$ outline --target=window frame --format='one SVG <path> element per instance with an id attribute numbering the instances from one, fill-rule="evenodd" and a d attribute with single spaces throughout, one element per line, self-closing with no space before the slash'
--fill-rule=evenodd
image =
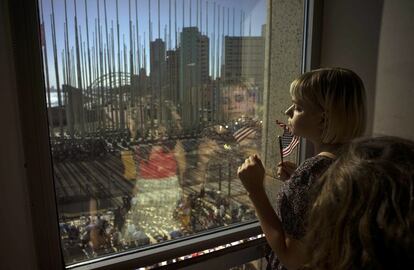
<path id="1" fill-rule="evenodd" d="M 173 242 L 148 247 L 139 252 L 134 250 L 88 261 L 84 263 L 76 264 L 65 267 L 61 248 L 53 171 L 48 130 L 49 130 L 44 87 L 43 64 L 41 53 L 39 17 L 37 0 L 9 0 L 9 8 L 15 65 L 20 118 L 25 159 L 26 176 L 32 224 L 32 229 L 38 269 L 130 269 L 163 261 L 238 240 L 255 236 L 262 233 L 260 226 L 258 221 L 223 228 Z M 302 73 L 318 66 L 319 61 L 321 23 L 323 0 L 304 0 L 303 44 L 301 69 Z M 250 243 L 235 248 L 222 251 L 218 257 L 203 259 L 190 259 L 187 268 L 191 270 L 192 260 L 194 265 L 211 265 L 218 260 L 233 257 L 232 266 L 243 264 L 263 256 L 267 245 L 263 237 Z M 301 162 L 312 153 L 309 145 L 302 139 L 296 161 Z M 268 17 L 267 26 L 271 23 L 273 0 L 268 0 Z M 241 256 L 248 250 L 251 256 Z M 266 58 L 266 62 L 270 63 L 271 59 Z M 267 30 L 266 36 L 269 37 L 269 30 Z M 270 47 L 267 43 L 266 50 Z M 270 42 L 268 37 L 266 43 Z"/>
<path id="2" fill-rule="evenodd" d="M 174 241 L 157 244 L 141 249 L 128 251 L 99 258 L 86 261 L 83 263 L 74 264 L 66 267 L 66 269 L 86 270 L 93 269 L 129 269 L 143 267 L 156 264 L 156 263 L 176 258 L 222 245 L 262 234 L 259 222 L 255 221 L 247 224 L 234 225 L 229 228 L 213 230 L 193 236 L 188 237 Z M 253 260 L 264 256 L 265 238 L 260 238 L 253 240 L 255 244 L 261 246 L 253 256 Z M 247 242 L 240 246 L 250 246 L 251 244 Z M 196 258 L 185 260 L 196 262 Z M 230 253 L 233 250 L 229 248 L 228 252 Z"/>
<path id="3" fill-rule="evenodd" d="M 322 40 L 323 9 L 324 0 L 305 0 L 304 5 L 304 32 L 302 54 L 302 65 L 301 72 L 304 73 L 320 67 L 321 44 Z M 314 151 L 314 147 L 311 142 L 303 138 L 300 138 L 298 158 L 297 159 L 297 163 L 299 164 L 305 160 L 315 155 Z"/>

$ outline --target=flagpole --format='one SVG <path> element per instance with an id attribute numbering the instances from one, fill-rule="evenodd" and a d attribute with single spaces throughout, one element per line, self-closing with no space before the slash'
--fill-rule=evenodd
<path id="1" fill-rule="evenodd" d="M 220 52 L 220 28 L 220 21 L 221 23 L 220 17 L 221 19 L 220 13 L 221 7 L 222 6 L 218 5 L 217 10 L 218 14 L 217 19 L 217 41 L 215 45 L 216 45 L 216 59 L 215 66 L 216 64 L 215 75 L 216 80 L 220 75 L 220 56 L 219 58 Z"/>
<path id="2" fill-rule="evenodd" d="M 66 62 L 66 67 L 67 75 L 66 84 L 70 85 L 71 83 L 71 74 L 70 65 L 71 67 L 70 60 L 70 55 L 68 31 L 68 27 L 67 10 L 67 1 L 65 0 L 64 3 L 65 21 L 65 31 L 64 35 L 65 37 L 65 41 L 64 39 L 65 44 Z"/>
<path id="3" fill-rule="evenodd" d="M 48 62 L 47 49 L 45 31 L 45 23 L 43 13 L 43 5 L 42 1 L 40 1 L 41 23 L 41 41 L 42 49 L 44 53 L 44 58 L 43 56 L 45 67 L 45 72 L 46 78 L 45 78 L 47 94 L 47 108 L 48 116 L 49 120 L 52 125 L 49 128 L 50 133 L 49 135 L 54 138 L 54 128 L 52 114 L 52 110 L 51 93 L 50 86 L 49 69 Z"/>
<path id="4" fill-rule="evenodd" d="M 139 29 L 138 12 L 138 4 L 137 0 L 135 0 L 135 4 L 136 20 L 136 36 L 137 50 L 137 54 L 138 68 L 136 69 L 137 71 L 137 75 L 139 75 L 141 67 L 141 59 L 140 55 L 141 53 L 140 46 Z"/>
<path id="5" fill-rule="evenodd" d="M 123 131 L 125 127 L 125 123 L 124 110 L 123 106 L 124 106 L 123 98 L 123 94 L 121 74 L 121 66 L 120 59 L 121 61 L 120 44 L 120 32 L 119 15 L 118 4 L 118 0 L 116 2 L 116 14 L 117 34 L 117 42 L 118 48 L 117 46 L 118 52 L 118 76 L 119 86 L 118 84 L 119 90 L 119 113 L 120 123 L 119 128 Z"/>
<path id="6" fill-rule="evenodd" d="M 175 49 L 177 49 L 178 45 L 177 38 L 178 40 L 177 35 L 178 35 L 177 28 L 177 0 L 175 0 L 174 3 L 175 15 L 174 15 L 175 31 Z"/>
<path id="7" fill-rule="evenodd" d="M 215 52 L 215 38 L 216 20 L 216 2 L 214 2 L 213 5 L 213 25 L 212 40 L 211 45 L 212 43 L 212 53 L 211 57 L 212 69 L 212 80 L 216 79 L 215 78 L 215 56 L 214 58 Z"/>
<path id="8" fill-rule="evenodd" d="M 107 9 L 106 0 L 104 0 L 104 5 L 105 25 L 106 46 L 105 54 L 106 52 L 107 62 L 107 69 L 105 69 L 105 71 L 109 76 L 109 95 L 110 103 L 109 101 L 110 107 L 110 115 L 111 119 L 110 123 L 109 123 L 112 130 L 116 129 L 115 128 L 114 119 L 114 112 L 113 108 L 114 104 L 113 89 L 112 79 L 113 73 L 112 74 L 113 66 L 111 65 L 115 64 L 112 61 L 110 53 L 111 45 L 110 47 L 109 37 L 108 26 Z M 107 84 L 106 87 L 107 89 Z"/>
<path id="9" fill-rule="evenodd" d="M 166 47 L 167 49 L 165 50 L 170 50 L 172 49 L 171 42 L 171 0 L 169 0 L 169 22 L 168 26 L 169 30 L 168 39 L 168 45 Z"/>
<path id="10" fill-rule="evenodd" d="M 112 99 L 113 104 L 115 104 L 114 108 L 111 109 L 114 113 L 115 120 L 113 125 L 113 129 L 116 130 L 119 128 L 119 99 L 117 96 L 115 89 L 116 89 L 116 76 L 117 72 L 116 71 L 115 50 L 115 40 L 114 29 L 113 20 L 111 20 L 111 26 L 110 33 L 111 41 L 110 39 L 111 47 L 111 64 L 112 62 L 111 69 L 111 76 L 115 76 L 113 81 L 111 80 L 113 83 L 113 88 L 111 89 Z"/>
<path id="11" fill-rule="evenodd" d="M 139 28 L 138 13 L 138 4 L 137 0 L 135 0 L 136 23 L 136 34 L 137 50 L 138 66 L 136 70 L 137 70 L 138 79 L 137 88 L 137 93 L 139 101 L 139 105 L 140 123 L 141 131 L 142 133 L 144 129 L 143 122 L 143 108 L 142 103 L 143 89 L 140 88 L 140 83 L 141 61 L 141 56 L 142 52 L 140 48 Z"/>
<path id="12" fill-rule="evenodd" d="M 133 34 L 132 27 L 132 23 L 131 0 L 129 0 L 129 68 L 130 88 L 129 86 L 130 98 L 131 98 L 130 103 L 133 106 L 135 106 L 135 92 L 132 88 L 132 79 L 134 72 L 133 50 L 133 43 L 132 32 Z"/>
<path id="13" fill-rule="evenodd" d="M 59 124 L 60 136 L 62 139 L 64 135 L 63 126 L 62 103 L 62 100 L 60 86 L 59 78 L 58 61 L 57 51 L 56 40 L 55 18 L 54 15 L 54 7 L 53 0 L 51 0 L 52 11 L 51 18 L 52 37 L 53 47 L 54 63 L 55 69 L 55 73 L 56 85 L 58 100 L 58 118 Z"/>
<path id="14" fill-rule="evenodd" d="M 90 123 L 94 121 L 94 117 L 91 117 L 91 113 L 93 112 L 92 107 L 93 109 L 93 93 L 91 88 L 92 86 L 92 78 L 91 57 L 90 53 L 89 32 L 89 28 L 88 17 L 87 4 L 86 0 L 84 0 L 85 14 L 86 29 L 87 47 L 88 67 L 88 81 L 89 85 L 87 88 L 88 93 L 89 97 L 89 110 L 90 108 L 89 117 L 89 124 L 90 128 L 89 129 L 90 131 L 94 129 L 94 124 Z"/>
<path id="15" fill-rule="evenodd" d="M 80 112 L 81 123 L 80 124 L 80 131 L 82 138 L 85 134 L 85 127 L 84 100 L 83 96 L 84 94 L 82 82 L 81 60 L 80 54 L 79 39 L 78 27 L 77 16 L 77 10 L 76 1 L 74 0 L 74 5 L 75 13 L 74 18 L 75 38 L 76 60 L 77 85 L 81 95 L 80 96 L 81 104 L 82 108 Z"/>

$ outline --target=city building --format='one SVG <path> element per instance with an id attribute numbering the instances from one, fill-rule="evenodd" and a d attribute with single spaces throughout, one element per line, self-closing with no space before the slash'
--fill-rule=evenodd
<path id="1" fill-rule="evenodd" d="M 230 83 L 232 84 L 242 82 L 248 82 L 252 84 L 256 84 L 261 92 L 263 91 L 264 75 L 265 40 L 263 36 L 251 37 L 234 37 L 226 36 L 224 43 L 224 69 L 222 73 L 223 77 L 225 83 Z M 258 102 L 262 103 L 261 95 L 259 95 Z M 262 29 L 262 34 L 264 31 L 264 26 Z"/>
<path id="2" fill-rule="evenodd" d="M 173 111 L 176 112 L 178 103 L 179 87 L 179 59 L 180 49 L 178 48 L 175 50 L 168 50 L 167 53 L 166 63 L 167 65 L 167 86 L 164 93 L 165 99 L 167 103 L 167 107 L 165 111 L 165 120 L 167 129 L 173 133 L 178 131 L 177 123 L 173 121 Z"/>
<path id="3" fill-rule="evenodd" d="M 163 95 L 164 90 L 163 90 L 166 86 L 166 45 L 163 40 L 158 38 L 154 41 L 150 43 L 150 79 L 151 85 L 152 107 L 154 111 L 155 109 L 154 115 L 157 115 L 157 120 L 160 124 L 163 120 L 164 113 L 165 115 L 163 102 L 165 98 Z"/>
<path id="4" fill-rule="evenodd" d="M 155 91 L 155 93 L 160 93 L 161 88 L 165 85 L 166 73 L 166 49 L 165 42 L 161 39 L 157 39 L 151 42 L 150 45 L 150 78 L 152 91 Z"/>
<path id="5" fill-rule="evenodd" d="M 207 36 L 203 36 L 199 31 L 197 27 L 184 27 L 180 37 L 181 43 L 180 41 L 179 86 L 178 105 L 180 109 L 183 121 L 183 126 L 184 130 L 189 130 L 198 126 L 200 119 L 200 98 L 201 100 L 200 90 L 203 84 L 207 84 L 209 80 L 209 61 L 209 40 Z"/>
<path id="6" fill-rule="evenodd" d="M 167 83 L 168 87 L 166 92 L 165 93 L 167 99 L 170 100 L 176 105 L 178 100 L 179 77 L 179 56 L 180 50 L 178 49 L 176 50 L 168 50 L 167 53 L 166 63 L 167 67 Z"/>

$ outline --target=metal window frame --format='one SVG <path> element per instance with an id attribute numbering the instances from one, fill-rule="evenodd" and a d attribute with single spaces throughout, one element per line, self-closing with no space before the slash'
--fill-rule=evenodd
<path id="1" fill-rule="evenodd" d="M 304 13 L 304 39 L 302 51 L 302 65 L 301 72 L 304 73 L 320 67 L 320 57 L 321 51 L 322 31 L 323 7 L 324 0 L 306 0 L 304 4 L 305 4 Z M 299 146 L 299 154 L 297 159 L 299 164 L 308 158 L 314 156 L 314 148 L 311 142 L 303 138 L 301 138 Z"/>
<path id="2" fill-rule="evenodd" d="M 67 267 L 67 269 L 85 270 L 94 269 L 106 270 L 113 269 L 129 269 L 143 267 L 153 265 L 159 262 L 165 261 L 208 249 L 214 248 L 223 245 L 236 241 L 258 235 L 262 233 L 259 223 L 256 221 L 245 224 L 240 224 L 206 232 L 198 235 L 185 238 L 172 242 L 167 242 L 157 245 L 150 246 L 146 248 L 124 252 L 96 259 L 86 261 L 82 263 L 74 264 Z M 262 257 L 264 253 L 258 248 L 258 252 L 252 254 L 254 259 Z M 253 243 L 259 243 L 264 249 L 265 243 L 265 239 L 261 238 Z M 191 264 L 188 262 L 195 262 L 195 260 L 187 259 L 185 264 Z M 226 249 L 224 253 L 234 251 L 234 249 Z M 204 259 L 202 262 L 197 261 L 199 265 L 207 262 Z M 217 252 L 211 252 L 215 257 Z M 241 263 L 248 262 L 243 260 Z"/>
<path id="3" fill-rule="evenodd" d="M 48 120 L 45 100 L 43 68 L 40 40 L 40 30 L 37 0 L 8 0 L 9 6 L 14 54 L 16 65 L 17 86 L 22 130 L 22 139 L 24 147 L 28 193 L 31 203 L 31 218 L 33 222 L 33 233 L 38 269 L 65 269 L 61 247 L 58 226 L 58 220 L 50 145 L 48 134 Z M 68 269 L 127 269 L 136 268 L 142 265 L 149 265 L 234 241 L 262 234 L 258 221 L 245 224 L 241 224 L 202 234 L 175 242 L 167 243 L 145 249 L 123 253 L 66 267 Z M 250 243 L 241 245 L 236 248 L 229 248 L 213 254 L 187 261 L 184 269 L 202 269 L 208 266 L 233 266 L 245 263 L 263 256 L 266 245 L 265 239 L 261 238 Z M 305 0 L 303 56 L 302 71 L 306 71 L 316 66 L 319 48 L 317 43 L 320 32 L 320 23 L 322 0 Z M 299 161 L 304 160 L 309 152 L 309 145 L 304 140 L 300 147 Z M 268 16 L 271 21 L 272 7 L 272 0 L 268 0 Z"/>
<path id="4" fill-rule="evenodd" d="M 18 102 L 25 166 L 25 173 L 27 184 L 27 191 L 30 203 L 30 210 L 35 253 L 37 261 L 37 269 L 63 269 L 64 265 L 60 242 L 58 218 L 52 170 L 52 162 L 48 134 L 47 106 L 45 101 L 43 68 L 40 39 L 40 30 L 37 1 L 33 0 L 28 1 L 20 0 L 8 0 L 10 23 L 13 47 L 13 55 L 15 62 L 15 68 Z"/>
<path id="5" fill-rule="evenodd" d="M 260 238 L 235 246 L 229 247 L 225 249 L 217 251 L 183 261 L 161 267 L 157 268 L 160 270 L 170 270 L 175 269 L 188 270 L 211 269 L 228 269 L 232 267 L 241 266 L 239 265 L 260 259 L 265 259 L 264 257 L 270 249 L 266 243 L 265 238 Z"/>

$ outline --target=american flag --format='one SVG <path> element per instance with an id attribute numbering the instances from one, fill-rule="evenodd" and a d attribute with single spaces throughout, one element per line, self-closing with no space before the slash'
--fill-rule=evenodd
<path id="1" fill-rule="evenodd" d="M 254 127 L 244 126 L 233 133 L 233 136 L 237 142 L 238 143 L 239 143 L 245 139 L 251 134 L 252 134 L 256 131 Z"/>
<path id="2" fill-rule="evenodd" d="M 287 125 L 277 120 L 276 119 L 276 123 L 282 128 L 283 128 L 283 132 L 282 136 L 279 136 L 280 147 L 281 149 L 280 150 L 282 158 L 287 156 L 291 154 L 298 144 L 299 142 L 299 137 L 292 134 L 289 130 Z"/>

